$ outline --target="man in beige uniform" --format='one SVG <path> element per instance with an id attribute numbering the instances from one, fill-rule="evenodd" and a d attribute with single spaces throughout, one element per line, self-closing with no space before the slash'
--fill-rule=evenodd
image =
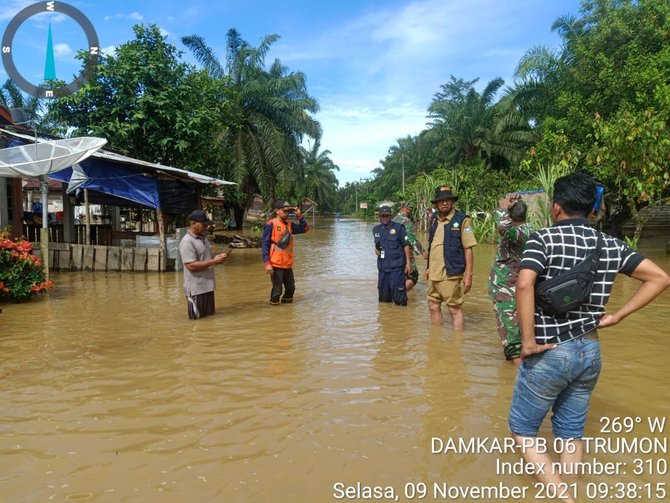
<path id="1" fill-rule="evenodd" d="M 429 282 L 428 293 L 428 302 L 432 325 L 443 325 L 441 303 L 446 304 L 453 323 L 454 330 L 464 330 L 464 320 L 462 308 L 464 297 L 471 289 L 473 269 L 473 247 L 477 244 L 475 239 L 471 221 L 469 217 L 453 207 L 453 203 L 459 198 L 452 193 L 450 187 L 443 186 L 437 188 L 432 202 L 438 211 L 429 226 L 428 264 L 424 277 Z"/>

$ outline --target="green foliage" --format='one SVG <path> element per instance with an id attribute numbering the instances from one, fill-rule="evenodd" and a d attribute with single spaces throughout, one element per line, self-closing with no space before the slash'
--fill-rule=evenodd
<path id="1" fill-rule="evenodd" d="M 327 150 L 319 152 L 320 143 L 318 139 L 310 149 L 300 147 L 301 154 L 301 161 L 293 168 L 289 186 L 285 191 L 288 196 L 297 201 L 301 201 L 308 197 L 317 203 L 321 211 L 329 211 L 334 209 L 335 198 L 338 182 L 334 171 L 339 171 L 339 167 L 330 159 L 331 152 Z"/>
<path id="2" fill-rule="evenodd" d="M 629 237 L 624 235 L 623 239 L 624 243 L 630 248 L 634 250 L 637 250 L 639 241 L 639 236 Z"/>
<path id="3" fill-rule="evenodd" d="M 427 210 L 433 207 L 431 200 L 437 187 L 444 185 L 450 186 L 459 199 L 456 204 L 461 210 L 471 215 L 484 214 L 496 207 L 500 196 L 510 190 L 511 179 L 506 175 L 486 168 L 483 162 L 475 164 L 459 165 L 451 169 L 439 168 L 428 174 L 419 174 L 406 189 L 407 200 L 414 209 L 419 228 L 426 230 L 428 225 L 427 218 Z M 483 235 L 489 232 L 489 223 L 485 220 L 480 223 L 475 224 L 475 233 Z"/>
<path id="4" fill-rule="evenodd" d="M 113 55 L 104 56 L 85 86 L 76 93 L 53 101 L 51 111 L 59 119 L 75 128 L 74 134 L 101 136 L 107 138 L 110 148 L 150 162 L 158 162 L 216 176 L 223 175 L 218 168 L 223 158 L 215 140 L 217 135 L 231 120 L 227 100 L 231 92 L 224 82 L 212 79 L 205 71 L 199 72 L 181 61 L 181 53 L 163 37 L 155 24 L 148 27 L 139 25 L 134 27 L 135 39 L 119 46 Z"/>
<path id="5" fill-rule="evenodd" d="M 49 288 L 53 287 L 53 283 L 46 279 L 46 275 L 40 260 L 31 253 L 31 243 L 25 240 L 11 240 L 8 230 L 0 230 L 0 301 L 6 300 L 16 302 L 27 300 L 44 292 Z"/>
<path id="6" fill-rule="evenodd" d="M 646 218 L 638 211 L 645 205 L 655 206 L 670 203 L 670 175 L 667 170 L 670 163 L 670 141 L 668 125 L 670 121 L 670 114 L 667 107 L 658 113 L 651 109 L 644 112 L 622 112 L 609 121 L 598 118 L 593 125 L 594 132 L 593 136 L 594 142 L 587 158 L 596 166 L 596 173 L 612 190 L 612 198 L 618 198 L 626 203 L 636 223 L 634 240 L 640 237 Z"/>
<path id="7" fill-rule="evenodd" d="M 527 146 L 529 125 L 519 116 L 513 103 L 503 100 L 494 104 L 495 95 L 505 82 L 500 78 L 491 80 L 480 94 L 473 86 L 479 80 L 465 81 L 451 76 L 450 82 L 441 86 L 443 90 L 436 94 L 428 110 L 433 122 L 426 133 L 426 139 L 437 151 L 440 161 L 450 166 L 462 163 L 467 164 L 484 160 L 487 167 L 498 169 L 509 167 L 510 162 L 517 159 L 521 150 L 519 146 Z"/>
<path id="8" fill-rule="evenodd" d="M 497 242 L 498 234 L 495 219 L 490 212 L 475 214 L 471 216 L 471 219 L 475 236 L 478 243 L 484 243 L 493 244 Z"/>
<path id="9" fill-rule="evenodd" d="M 25 97 L 13 81 L 8 79 L 0 88 L 0 104 L 9 110 L 12 108 L 20 108 L 25 112 L 27 122 L 23 125 L 39 132 L 57 136 L 64 135 L 68 127 L 61 123 L 51 114 L 46 109 L 45 100 L 34 97 Z M 56 81 L 52 81 L 43 87 L 52 87 L 57 85 Z"/>
<path id="10" fill-rule="evenodd" d="M 223 80 L 230 92 L 223 103 L 230 107 L 231 116 L 226 128 L 221 130 L 217 138 L 230 167 L 230 177 L 239 184 L 246 197 L 247 207 L 256 193 L 260 192 L 266 201 L 275 200 L 279 186 L 288 184 L 291 177 L 291 169 L 302 162 L 300 144 L 305 135 L 317 139 L 321 133 L 320 125 L 312 116 L 318 109 L 318 102 L 307 93 L 305 76 L 300 72 L 291 72 L 276 59 L 269 69 L 265 69 L 265 58 L 271 46 L 279 37 L 275 35 L 266 36 L 256 48 L 245 42 L 236 30 L 232 29 L 227 32 L 227 50 L 225 64 L 221 63 L 200 36 L 183 37 L 182 41 L 217 81 Z"/>

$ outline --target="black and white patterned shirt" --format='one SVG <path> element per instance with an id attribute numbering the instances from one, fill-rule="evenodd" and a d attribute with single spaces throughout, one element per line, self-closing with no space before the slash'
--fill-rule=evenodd
<path id="1" fill-rule="evenodd" d="M 572 311 L 561 314 L 551 315 L 544 314 L 540 307 L 535 306 L 535 335 L 537 344 L 563 343 L 595 329 L 604 311 L 617 273 L 631 275 L 638 265 L 644 260 L 643 256 L 627 247 L 621 240 L 601 233 L 604 242 L 604 246 L 589 302 Z M 586 258 L 587 254 L 597 246 L 599 232 L 591 227 L 587 219 L 579 218 L 570 218 L 558 222 L 551 227 L 542 229 L 532 234 L 527 242 L 519 269 L 531 269 L 538 274 L 538 282 L 557 276 L 561 272 L 569 270 Z"/>

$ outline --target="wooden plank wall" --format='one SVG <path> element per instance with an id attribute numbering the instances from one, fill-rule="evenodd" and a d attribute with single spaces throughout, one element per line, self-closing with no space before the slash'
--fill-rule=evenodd
<path id="1" fill-rule="evenodd" d="M 165 266 L 164 250 L 157 248 L 131 247 L 118 247 L 94 245 L 84 245 L 64 243 L 49 243 L 50 269 L 57 271 L 76 271 L 80 270 L 93 271 L 123 271 L 150 272 L 165 271 Z M 32 243 L 34 255 L 40 256 L 39 243 Z"/>

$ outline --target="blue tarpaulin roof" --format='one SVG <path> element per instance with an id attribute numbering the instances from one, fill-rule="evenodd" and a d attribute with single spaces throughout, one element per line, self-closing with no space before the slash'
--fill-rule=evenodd
<path id="1" fill-rule="evenodd" d="M 89 159 L 79 165 L 85 177 L 81 177 L 79 172 L 75 168 L 76 188 L 93 190 L 124 199 L 152 208 L 160 208 L 160 202 L 157 178 L 136 170 L 101 159 Z M 52 178 L 69 184 L 73 176 L 73 168 L 71 167 L 49 175 Z"/>
<path id="2" fill-rule="evenodd" d="M 75 193 L 77 199 L 81 199 L 81 191 L 75 189 L 89 189 L 89 202 L 124 206 L 142 206 L 160 209 L 167 213 L 189 213 L 197 204 L 200 184 L 226 185 L 234 183 L 193 172 L 136 159 L 105 150 L 99 150 L 80 164 L 55 172 L 49 173 L 49 177 L 68 184 L 68 193 Z M 2 132 L 13 138 L 9 144 L 20 144 L 34 141 L 33 137 L 2 128 Z"/>

